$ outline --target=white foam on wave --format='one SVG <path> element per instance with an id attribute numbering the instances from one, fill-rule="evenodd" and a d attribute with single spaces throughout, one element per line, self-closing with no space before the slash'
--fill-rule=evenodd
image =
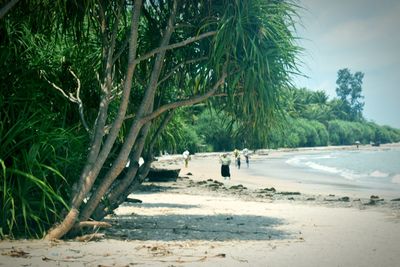
<path id="1" fill-rule="evenodd" d="M 383 178 L 387 177 L 390 175 L 387 173 L 385 173 L 378 170 L 376 170 L 372 172 L 368 175 L 372 177 Z"/>
<path id="2" fill-rule="evenodd" d="M 337 174 L 342 177 L 350 180 L 354 180 L 361 176 L 349 170 L 345 169 L 340 169 L 333 167 L 328 166 L 319 164 L 312 161 L 309 161 L 311 157 L 303 156 L 295 156 L 291 158 L 290 158 L 284 162 L 293 166 L 306 166 L 312 169 L 333 174 Z M 314 157 L 311 159 L 322 159 L 337 158 L 330 155 L 322 155 L 320 156 Z"/>
<path id="3" fill-rule="evenodd" d="M 392 183 L 400 184 L 400 174 L 397 174 L 393 176 L 392 179 Z"/>
<path id="4" fill-rule="evenodd" d="M 304 163 L 306 164 L 305 165 L 313 169 L 320 170 L 332 173 L 340 173 L 340 170 L 334 167 L 332 167 L 321 165 L 317 163 L 309 161 L 308 161 Z"/>
<path id="5" fill-rule="evenodd" d="M 328 155 L 321 155 L 317 156 L 313 155 L 314 156 L 296 156 L 292 157 L 285 161 L 286 163 L 291 165 L 298 166 L 302 165 L 302 162 L 306 160 L 323 159 L 332 159 L 337 158 L 336 156 Z"/>
<path id="6" fill-rule="evenodd" d="M 350 170 L 344 169 L 340 169 L 333 167 L 322 165 L 314 162 L 308 161 L 304 163 L 306 164 L 305 165 L 313 169 L 322 171 L 334 174 L 337 174 L 344 178 L 351 180 L 355 180 L 355 179 L 360 177 L 360 175 L 355 173 Z"/>
<path id="7" fill-rule="evenodd" d="M 289 158 L 289 159 L 285 161 L 285 163 L 296 166 L 299 166 L 301 162 L 301 161 L 305 159 L 306 158 L 302 157 L 294 156 L 296 157 Z"/>
<path id="8" fill-rule="evenodd" d="M 338 157 L 331 155 L 320 155 L 322 156 L 316 156 L 312 158 L 314 159 L 334 159 Z"/>

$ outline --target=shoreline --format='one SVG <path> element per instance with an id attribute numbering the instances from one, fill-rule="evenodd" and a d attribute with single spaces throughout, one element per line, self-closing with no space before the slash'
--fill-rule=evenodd
<path id="1" fill-rule="evenodd" d="M 195 155 L 187 168 L 183 168 L 183 160 L 158 160 L 155 165 L 159 167 L 181 168 L 180 176 L 176 182 L 144 182 L 138 192 L 131 193 L 130 198 L 140 199 L 142 203 L 125 203 L 115 210 L 115 214 L 107 217 L 106 221 L 112 224 L 113 228 L 98 230 L 104 237 L 84 242 L 73 240 L 50 242 L 42 240 L 0 240 L 0 266 L 172 266 L 333 266 L 396 266 L 400 260 L 398 241 L 400 237 L 400 202 L 377 201 L 374 206 L 368 204 L 369 199 L 353 200 L 339 200 L 343 196 L 311 195 L 301 192 L 289 191 L 290 187 L 254 176 L 232 169 L 232 180 L 224 182 L 219 173 L 219 164 L 214 162 L 215 157 L 209 155 L 203 157 Z M 271 186 L 277 191 L 272 192 Z"/>
<path id="2" fill-rule="evenodd" d="M 326 198 L 330 201 L 334 201 L 333 197 L 338 197 L 342 198 L 347 197 L 351 200 L 359 200 L 365 204 L 371 204 L 371 196 L 378 196 L 378 198 L 373 200 L 377 204 L 384 204 L 389 207 L 392 203 L 396 209 L 399 206 L 391 200 L 400 198 L 400 193 L 389 192 L 382 192 L 382 197 L 379 191 L 368 190 L 362 191 L 362 187 L 358 188 L 354 187 L 350 184 L 345 184 L 315 183 L 304 181 L 300 177 L 297 179 L 284 179 L 276 177 L 266 171 L 266 174 L 260 175 L 253 172 L 251 165 L 249 170 L 242 159 L 242 167 L 239 171 L 236 167 L 232 159 L 231 167 L 232 183 L 240 184 L 250 189 L 254 190 L 273 187 L 278 191 L 298 192 L 302 195 L 308 198 L 317 196 L 320 200 Z M 223 152 L 214 152 L 212 153 L 198 153 L 191 155 L 193 160 L 189 163 L 189 168 L 185 168 L 182 163 L 182 155 L 172 155 L 162 156 L 153 164 L 157 168 L 164 168 L 181 169 L 181 176 L 190 173 L 196 174 L 192 177 L 195 181 L 211 179 L 221 182 L 224 182 L 220 174 L 220 165 L 218 161 L 219 157 Z M 364 145 L 358 149 L 354 146 L 333 146 L 287 149 L 266 149 L 258 150 L 250 156 L 250 165 L 254 162 L 265 161 L 291 156 L 297 156 L 303 154 L 317 153 L 329 151 L 375 151 L 382 151 L 400 148 L 400 143 L 394 143 L 390 144 L 384 144 L 379 147 L 375 147 Z M 202 166 L 207 166 L 206 171 Z"/>

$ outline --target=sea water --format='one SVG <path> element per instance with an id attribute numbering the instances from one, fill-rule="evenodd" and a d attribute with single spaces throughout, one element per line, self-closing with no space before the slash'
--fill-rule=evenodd
<path id="1" fill-rule="evenodd" d="M 389 198 L 400 198 L 400 148 L 377 148 L 375 149 L 333 150 L 326 150 L 303 152 L 288 153 L 278 157 L 267 157 L 266 159 L 252 162 L 251 172 L 258 175 L 295 182 L 299 184 L 299 190 L 304 189 L 316 189 L 321 188 L 325 191 L 341 194 L 352 193 L 361 197 L 372 195 Z"/>

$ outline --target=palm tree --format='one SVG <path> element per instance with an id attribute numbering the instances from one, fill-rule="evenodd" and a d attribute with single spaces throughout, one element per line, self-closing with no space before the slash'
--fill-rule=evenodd
<path id="1" fill-rule="evenodd" d="M 327 104 L 328 98 L 328 97 L 325 91 L 319 90 L 315 92 L 313 92 L 312 97 L 312 102 L 316 104 L 325 105 Z"/>

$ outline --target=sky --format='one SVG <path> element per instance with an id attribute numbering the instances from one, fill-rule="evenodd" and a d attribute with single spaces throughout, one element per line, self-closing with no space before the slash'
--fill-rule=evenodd
<path id="1" fill-rule="evenodd" d="M 301 38 L 299 45 L 305 49 L 300 58 L 301 62 L 300 71 L 308 77 L 295 77 L 295 85 L 315 90 L 324 90 L 331 99 L 336 96 L 336 88 L 337 70 L 345 68 L 349 68 L 352 73 L 360 71 L 365 74 L 363 81 L 364 109 L 364 117 L 381 125 L 388 125 L 400 129 L 400 0 L 394 0 L 298 0 L 298 4 L 304 8 L 299 12 L 302 25 L 297 30 L 297 36 Z"/>

